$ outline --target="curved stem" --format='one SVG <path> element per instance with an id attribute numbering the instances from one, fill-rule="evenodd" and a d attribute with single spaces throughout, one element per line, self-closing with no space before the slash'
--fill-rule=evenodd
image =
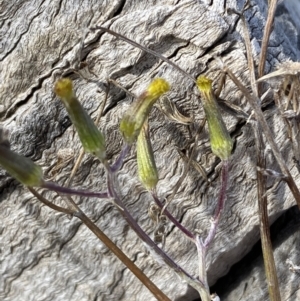
<path id="1" fill-rule="evenodd" d="M 94 192 L 86 190 L 79 190 L 71 188 L 61 186 L 53 182 L 48 182 L 44 181 L 42 188 L 46 188 L 62 194 L 76 195 L 80 196 L 89 197 L 95 197 L 105 199 L 109 198 L 109 196 L 107 192 Z"/>
<path id="2" fill-rule="evenodd" d="M 194 278 L 190 275 L 172 260 L 163 250 L 158 247 L 155 243 L 143 230 L 138 224 L 128 211 L 119 197 L 114 187 L 114 174 L 107 168 L 107 178 L 108 190 L 110 195 L 114 200 L 117 208 L 126 221 L 130 226 L 136 233 L 140 239 L 148 245 L 167 265 L 174 270 L 174 272 L 184 280 L 201 294 L 201 293 L 205 288 L 202 282 Z"/>
<path id="3" fill-rule="evenodd" d="M 155 202 L 160 209 L 164 209 L 163 213 L 163 214 L 167 216 L 172 223 L 181 231 L 193 242 L 195 242 L 195 236 L 179 222 L 177 220 L 166 208 L 165 210 L 163 205 L 161 202 L 155 194 L 152 194 L 152 196 Z"/>
<path id="4" fill-rule="evenodd" d="M 121 152 L 115 163 L 110 166 L 110 171 L 114 173 L 114 172 L 118 171 L 121 167 L 124 161 L 125 156 L 126 157 L 130 150 L 131 146 L 127 144 L 125 144 L 121 151 Z"/>
<path id="5" fill-rule="evenodd" d="M 205 289 L 202 292 L 201 297 L 203 301 L 210 301 L 211 299 L 209 291 L 209 287 L 207 279 L 206 262 L 206 257 L 207 251 L 210 245 L 214 239 L 221 215 L 223 211 L 226 199 L 226 192 L 228 180 L 229 164 L 227 160 L 222 161 L 221 186 L 217 204 L 209 232 L 204 242 L 203 242 L 202 238 L 198 235 L 196 236 L 195 241 L 198 253 L 199 277 L 203 284 Z"/>
<path id="6" fill-rule="evenodd" d="M 123 262 L 126 266 L 153 294 L 159 301 L 171 301 L 142 271 L 123 253 L 121 249 L 118 248 L 116 244 L 111 241 L 101 229 L 96 226 L 84 213 L 69 196 L 68 200 L 71 204 L 73 209 L 67 209 L 53 204 L 41 195 L 34 189 L 30 187 L 27 187 L 31 193 L 39 199 L 43 203 L 47 206 L 54 210 L 70 215 L 75 216 L 81 220 L 116 256 Z"/>
<path id="7" fill-rule="evenodd" d="M 222 163 L 221 184 L 220 194 L 219 194 L 217 206 L 215 211 L 210 230 L 204 242 L 205 249 L 206 247 L 207 249 L 215 237 L 216 231 L 218 226 L 222 211 L 223 211 L 226 199 L 226 191 L 227 187 L 228 179 L 229 164 L 227 160 L 223 160 Z"/>
<path id="8" fill-rule="evenodd" d="M 110 34 L 118 38 L 123 40 L 132 45 L 148 53 L 153 55 L 158 58 L 167 63 L 180 72 L 185 76 L 195 83 L 196 83 L 195 79 L 188 73 L 181 68 L 170 60 L 164 56 L 146 47 L 141 45 L 134 41 L 126 37 L 107 28 L 100 26 L 96 26 L 92 28 L 89 28 L 93 31 L 97 30 L 101 30 Z"/>
<path id="9" fill-rule="evenodd" d="M 300 192 L 286 164 L 286 161 L 280 151 L 278 146 L 274 140 L 273 135 L 267 122 L 259 105 L 260 99 L 250 94 L 245 86 L 242 84 L 228 67 L 225 67 L 224 70 L 244 95 L 248 101 L 252 108 L 255 113 L 256 119 L 260 125 L 260 127 L 266 138 L 271 147 L 272 151 L 283 174 L 287 177 L 286 181 L 294 197 L 299 208 L 300 208 Z"/>

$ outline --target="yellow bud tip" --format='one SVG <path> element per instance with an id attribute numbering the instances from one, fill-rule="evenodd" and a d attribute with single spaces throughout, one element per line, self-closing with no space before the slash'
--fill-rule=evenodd
<path id="1" fill-rule="evenodd" d="M 67 78 L 62 78 L 64 79 L 61 79 L 56 82 L 54 90 L 57 96 L 63 99 L 67 99 L 67 100 L 73 97 L 73 85 L 71 80 Z"/>
<path id="2" fill-rule="evenodd" d="M 165 80 L 161 78 L 155 78 L 150 84 L 147 89 L 148 96 L 152 98 L 157 98 L 159 97 L 170 90 L 170 86 L 168 82 Z"/>
<path id="3" fill-rule="evenodd" d="M 211 80 L 208 78 L 202 75 L 197 78 L 197 86 L 199 90 L 205 93 L 209 92 L 212 88 L 212 80 Z"/>

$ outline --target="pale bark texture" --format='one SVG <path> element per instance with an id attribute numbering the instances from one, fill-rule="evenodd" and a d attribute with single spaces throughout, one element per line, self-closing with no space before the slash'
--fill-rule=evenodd
<path id="1" fill-rule="evenodd" d="M 106 79 L 111 78 L 137 96 L 154 77 L 163 77 L 173 85 L 168 97 L 184 115 L 193 117 L 193 124 L 188 126 L 171 121 L 155 106 L 150 117 L 151 138 L 160 179 L 157 189 L 160 199 L 169 197 L 185 166 L 177 149 L 189 152 L 194 144 L 193 135 L 204 117 L 199 95 L 192 81 L 164 62 L 108 34 L 89 31 L 90 27 L 97 25 L 108 27 L 167 57 L 194 77 L 204 73 L 215 81 L 216 86 L 220 76 L 221 60 L 250 88 L 247 62 L 240 18 L 235 14 L 229 14 L 229 9 L 241 10 L 245 1 L 235 0 L 201 1 L 91 0 L 5 0 L 0 2 L 0 114 L 2 126 L 9 130 L 12 149 L 32 159 L 43 167 L 45 177 L 63 185 L 67 180 L 80 150 L 79 139 L 62 105 L 53 92 L 53 86 L 58 77 L 67 76 L 73 79 L 77 95 L 86 110 L 94 119 L 105 97 Z M 156 300 L 151 294 L 97 238 L 75 218 L 71 219 L 44 206 L 2 169 L 0 175 L 0 298 L 4 301 L 35 301 Z M 207 266 L 210 286 L 226 274 L 232 265 L 242 259 L 259 239 L 256 180 L 256 162 L 253 131 L 245 119 L 222 113 L 235 144 L 230 163 L 230 178 L 225 209 L 214 243 L 209 252 Z M 128 226 L 110 201 L 75 197 L 76 201 L 82 209 L 172 300 L 193 300 L 198 295 L 145 246 Z M 211 153 L 207 127 L 197 141 L 195 160 L 205 169 L 209 183 L 192 167 L 168 208 L 188 229 L 206 234 L 218 195 L 220 180 L 220 161 Z M 128 209 L 147 233 L 152 237 L 156 226 L 148 216 L 148 209 L 152 201 L 151 196 L 144 190 L 137 177 L 135 151 L 134 147 L 119 172 L 119 190 Z M 266 71 L 272 71 L 277 63 L 290 59 L 296 60 L 300 58 L 295 24 L 282 4 L 277 14 L 268 52 Z M 118 129 L 120 119 L 133 100 L 122 89 L 112 86 L 100 126 L 106 137 L 108 158 L 112 161 L 116 159 L 122 147 L 122 138 Z M 165 252 L 196 278 L 198 272 L 196 248 L 170 222 L 167 227 Z M 299 172 L 293 158 L 295 154 L 285 126 L 272 99 L 265 106 L 264 111 L 277 143 L 296 182 L 300 188 Z M 276 262 L 281 279 L 289 279 L 289 287 L 284 280 L 280 282 L 283 300 L 296 300 L 300 298 L 299 279 L 291 274 L 282 259 L 295 252 L 299 243 L 293 243 L 295 232 L 290 231 L 282 244 L 276 244 Z M 73 187 L 102 191 L 106 189 L 105 172 L 100 162 L 86 154 L 73 183 Z M 296 203 L 286 184 L 270 177 L 267 186 L 270 220 L 274 220 Z M 252 47 L 257 63 L 267 10 L 267 1 L 254 0 L 245 15 L 249 25 Z M 247 291 L 243 290 L 245 283 L 235 285 L 231 293 L 240 285 L 238 298 L 228 294 L 221 300 L 267 300 L 267 287 L 263 269 L 257 269 L 247 276 Z M 230 80 L 226 80 L 226 86 L 220 97 L 240 107 L 250 116 L 251 110 L 246 100 Z M 280 171 L 270 149 L 266 146 L 266 160 L 268 168 Z M 59 204 L 63 204 L 55 194 L 45 193 L 48 198 Z M 299 255 L 291 258 L 295 264 L 300 264 Z"/>

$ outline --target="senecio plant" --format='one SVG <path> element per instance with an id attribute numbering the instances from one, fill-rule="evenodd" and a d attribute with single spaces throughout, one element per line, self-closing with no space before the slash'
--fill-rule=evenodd
<path id="1" fill-rule="evenodd" d="M 12 151 L 4 130 L 1 130 L 0 151 L 0 164 L 16 179 L 24 185 L 42 202 L 53 209 L 79 218 L 103 241 L 144 284 L 155 296 L 159 300 L 171 300 L 158 289 L 126 256 L 120 249 L 112 243 L 109 239 L 80 209 L 69 195 L 77 195 L 89 197 L 108 198 L 112 199 L 116 207 L 139 237 L 170 267 L 185 281 L 198 290 L 203 301 L 212 300 L 209 290 L 206 271 L 206 256 L 207 250 L 214 238 L 221 214 L 224 206 L 228 176 L 228 160 L 231 154 L 233 144 L 220 113 L 212 87 L 212 80 L 200 75 L 196 82 L 201 95 L 208 125 L 212 152 L 221 159 L 223 163 L 221 188 L 211 226 L 205 238 L 191 232 L 180 224 L 164 206 L 163 202 L 157 197 L 155 190 L 159 177 L 154 158 L 149 133 L 148 117 L 155 102 L 164 94 L 170 90 L 170 84 L 162 78 L 155 78 L 146 89 L 136 100 L 122 118 L 120 122 L 120 128 L 124 141 L 123 149 L 118 159 L 112 165 L 107 161 L 106 154 L 105 140 L 104 136 L 81 105 L 75 94 L 72 81 L 66 77 L 57 81 L 54 88 L 55 93 L 61 100 L 64 105 L 81 141 L 84 151 L 97 157 L 105 168 L 107 175 L 107 192 L 95 192 L 59 186 L 57 183 L 45 181 L 41 167 L 29 159 Z M 181 267 L 176 264 L 140 227 L 124 205 L 115 188 L 116 174 L 129 151 L 136 144 L 138 172 L 141 183 L 151 193 L 156 204 L 162 211 L 187 237 L 194 242 L 198 250 L 199 262 L 199 278 L 191 276 Z M 37 192 L 35 188 L 46 188 L 57 192 L 66 200 L 67 209 L 53 204 Z"/>
<path id="2" fill-rule="evenodd" d="M 123 116 L 120 122 L 120 128 L 124 141 L 124 145 L 117 161 L 111 164 L 107 161 L 105 140 L 104 136 L 81 105 L 74 92 L 72 82 L 69 78 L 64 78 L 57 81 L 54 88 L 56 95 L 61 99 L 80 138 L 84 151 L 97 157 L 106 170 L 107 186 L 107 191 L 97 192 L 66 187 L 44 180 L 42 168 L 29 159 L 12 151 L 5 130 L 0 129 L 0 165 L 17 180 L 24 185 L 43 203 L 54 210 L 79 218 L 135 275 L 153 294 L 157 300 L 170 300 L 84 213 L 73 200 L 71 196 L 75 195 L 113 200 L 115 207 L 142 241 L 182 279 L 199 292 L 202 301 L 220 300 L 218 296 L 210 294 L 207 278 L 206 265 L 206 256 L 210 246 L 214 239 L 225 203 L 226 197 L 226 189 L 229 176 L 229 165 L 233 142 L 227 130 L 219 110 L 216 97 L 213 91 L 212 80 L 202 75 L 196 79 L 165 57 L 109 29 L 97 25 L 93 30 L 101 30 L 117 37 L 155 56 L 169 64 L 194 82 L 199 91 L 209 131 L 211 150 L 221 161 L 222 165 L 220 190 L 210 228 L 206 232 L 206 236 L 202 236 L 185 228 L 167 209 L 167 203 L 159 199 L 156 193 L 156 186 L 160 177 L 154 159 L 149 133 L 148 117 L 154 104 L 160 97 L 172 88 L 166 80 L 159 78 L 154 79 Z M 262 134 L 264 135 L 272 150 L 282 173 L 281 178 L 285 180 L 300 209 L 300 192 L 273 137 L 270 129 L 263 115 L 260 105 L 263 93 L 260 82 L 284 74 L 280 70 L 270 75 L 263 76 L 268 43 L 276 8 L 277 0 L 269 0 L 269 10 L 262 43 L 262 49 L 257 72 L 260 79 L 256 80 L 250 37 L 245 19 L 243 15 L 244 11 L 250 7 L 248 0 L 241 12 L 231 11 L 241 17 L 249 70 L 252 93 L 244 86 L 228 67 L 222 66 L 223 71 L 241 91 L 251 106 L 256 120 L 252 123 L 257 151 L 257 187 L 262 247 L 270 300 L 277 301 L 281 300 L 269 232 L 267 205 L 267 199 L 265 189 L 264 173 L 276 173 L 266 169 L 263 151 Z M 140 181 L 151 195 L 160 211 L 160 217 L 166 217 L 190 240 L 195 243 L 198 253 L 198 262 L 199 270 L 198 277 L 188 274 L 182 267 L 178 265 L 141 228 L 124 205 L 116 189 L 118 185 L 116 175 L 130 149 L 136 147 L 138 171 Z M 65 207 L 55 205 L 37 192 L 36 188 L 42 188 L 52 190 L 59 194 L 66 203 Z M 292 63 L 288 63 L 289 70 L 283 72 L 287 77 L 287 82 L 299 75 L 299 65 Z M 286 108 L 288 108 L 290 100 L 294 99 L 294 111 L 299 113 L 295 100 L 294 86 L 298 84 L 298 80 L 292 83 Z"/>

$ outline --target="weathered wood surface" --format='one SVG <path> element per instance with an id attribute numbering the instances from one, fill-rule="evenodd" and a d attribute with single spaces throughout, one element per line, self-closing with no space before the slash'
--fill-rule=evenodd
<path id="1" fill-rule="evenodd" d="M 299 267 L 300 245 L 299 224 L 300 226 L 299 212 L 298 208 L 293 207 L 285 214 L 283 220 L 281 217 L 274 225 L 277 231 L 273 244 L 274 248 L 274 255 L 276 262 L 277 274 L 278 272 L 282 300 L 299 300 L 300 296 L 299 285 L 299 279 L 300 271 Z M 219 291 L 221 300 L 241 300 L 245 301 L 260 300 L 269 300 L 267 286 L 263 285 L 265 282 L 264 270 L 262 256 L 247 256 L 247 259 L 237 265 L 239 266 L 232 268 L 231 277 L 222 280 L 223 289 L 220 289 L 221 285 L 219 282 Z"/>
<path id="2" fill-rule="evenodd" d="M 173 85 L 169 97 L 185 115 L 194 116 L 196 124 L 203 119 L 203 113 L 196 90 L 192 82 L 158 59 L 106 34 L 88 32 L 88 28 L 95 25 L 107 26 L 168 57 L 195 77 L 204 72 L 217 81 L 219 63 L 213 56 L 221 54 L 222 60 L 248 85 L 247 65 L 240 21 L 236 15 L 228 15 L 226 9 L 242 9 L 243 1 L 84 1 L 7 1 L 0 2 L 0 94 L 1 98 L 0 109 L 1 123 L 10 133 L 12 148 L 34 160 L 44 168 L 46 177 L 63 184 L 67 179 L 80 149 L 78 138 L 61 104 L 53 92 L 53 84 L 60 76 L 68 74 L 74 81 L 78 97 L 91 115 L 95 117 L 100 104 L 104 101 L 106 77 L 111 77 L 137 95 L 154 76 L 163 76 Z M 0 237 L 0 299 L 5 301 L 18 300 L 155 300 L 152 296 L 116 258 L 75 218 L 71 220 L 43 206 L 25 189 L 1 170 Z M 213 284 L 244 256 L 259 239 L 256 191 L 255 151 L 252 129 L 243 120 L 224 114 L 226 122 L 236 142 L 231 166 L 227 205 L 215 242 L 208 255 L 209 282 Z M 128 227 L 110 202 L 93 199 L 76 198 L 81 207 L 97 224 L 172 300 L 191 300 L 197 295 L 151 254 Z M 207 185 L 198 173 L 192 169 L 169 208 L 188 228 L 206 232 L 219 188 L 220 162 L 211 153 L 206 129 L 200 136 L 196 158 L 205 169 L 211 184 Z M 185 145 L 191 137 L 186 126 L 169 121 L 155 108 L 150 121 L 156 159 L 160 174 L 158 193 L 163 198 L 171 195 L 173 188 L 185 166 L 176 149 L 191 148 Z M 133 151 L 120 171 L 120 190 L 129 210 L 149 235 L 153 235 L 154 227 L 146 212 L 152 200 L 138 182 Z M 299 58 L 295 24 L 279 11 L 271 39 L 268 58 L 267 69 L 271 70 L 277 62 Z M 122 140 L 118 130 L 119 119 L 133 100 L 118 88 L 112 88 L 101 126 L 106 136 L 108 157 L 114 160 L 121 149 Z M 173 226 L 169 225 L 165 249 L 168 254 L 191 274 L 197 275 L 197 249 L 180 234 Z M 275 107 L 271 103 L 265 113 L 292 174 L 299 185 L 299 173 L 292 159 L 293 155 L 290 139 Z M 98 190 L 105 190 L 105 177 L 103 169 L 94 158 L 86 156 L 74 182 L 74 186 Z M 269 211 L 272 221 L 295 203 L 285 183 L 277 184 L 273 178 L 268 180 Z M 256 0 L 246 14 L 249 24 L 254 52 L 258 55 L 266 13 L 266 4 Z M 239 91 L 228 81 L 221 97 L 242 107 L 248 113 L 252 112 Z M 266 156 L 269 168 L 279 170 L 270 151 L 267 147 Z M 290 290 L 284 290 L 286 300 L 295 295 L 298 287 L 290 285 Z M 263 275 L 252 290 L 265 289 L 266 285 Z M 84 77 L 98 82 L 87 81 L 72 71 L 78 69 Z M 281 277 L 289 273 L 286 269 L 280 269 Z M 47 194 L 49 198 L 59 201 L 55 195 Z"/>

